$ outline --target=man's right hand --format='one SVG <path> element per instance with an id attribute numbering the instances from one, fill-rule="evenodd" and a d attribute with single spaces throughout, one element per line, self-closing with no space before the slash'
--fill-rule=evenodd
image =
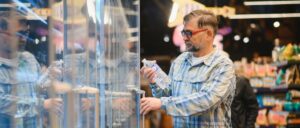
<path id="1" fill-rule="evenodd" d="M 155 82 L 154 78 L 156 75 L 155 71 L 151 68 L 147 67 L 142 67 L 140 71 L 142 76 L 146 79 L 149 81 L 147 82 L 150 82 L 152 84 L 156 83 Z"/>
<path id="2" fill-rule="evenodd" d="M 63 102 L 61 98 L 49 98 L 51 99 L 46 99 L 44 102 L 44 107 L 46 110 L 54 112 L 59 115 L 62 113 Z"/>

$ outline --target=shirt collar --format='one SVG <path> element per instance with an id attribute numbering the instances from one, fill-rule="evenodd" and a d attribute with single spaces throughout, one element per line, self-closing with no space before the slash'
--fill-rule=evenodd
<path id="1" fill-rule="evenodd" d="M 203 61 L 199 61 L 199 62 L 192 65 L 192 57 L 193 55 L 190 51 L 188 54 L 187 61 L 193 66 L 199 65 L 199 64 L 203 63 L 208 66 L 210 66 L 212 63 L 215 55 L 217 51 L 217 50 L 215 47 L 214 50 L 212 52 L 205 56 L 204 57 Z"/>
<path id="2" fill-rule="evenodd" d="M 0 57 L 0 67 L 2 65 L 15 68 L 16 67 L 18 67 L 17 60 L 16 58 L 12 59 L 8 59 Z"/>

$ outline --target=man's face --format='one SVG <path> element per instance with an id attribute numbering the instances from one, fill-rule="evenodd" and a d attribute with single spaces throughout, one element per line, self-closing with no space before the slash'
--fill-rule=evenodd
<path id="1" fill-rule="evenodd" d="M 0 33 L 0 51 L 3 52 L 10 52 L 11 51 L 11 47 L 9 41 L 10 43 L 9 39 L 10 41 L 9 37 L 10 38 L 7 34 Z"/>
<path id="2" fill-rule="evenodd" d="M 184 41 L 185 41 L 186 46 L 186 50 L 192 52 L 197 52 L 203 49 L 209 45 L 209 43 L 207 39 L 207 33 L 208 29 L 206 28 L 199 28 L 197 22 L 197 18 L 192 18 L 192 19 L 184 24 L 184 28 L 182 32 Z"/>
<path id="3" fill-rule="evenodd" d="M 0 17 L 0 51 L 3 52 L 10 53 L 12 48 L 11 49 L 12 45 L 11 40 L 11 35 L 8 30 L 8 23 L 7 19 L 3 18 Z"/>
<path id="4" fill-rule="evenodd" d="M 126 49 L 124 45 L 126 44 L 126 38 L 127 40 L 125 33 L 123 33 L 119 31 L 113 31 L 106 28 L 105 35 L 104 33 L 105 50 L 105 56 L 110 59 L 117 59 L 123 57 L 123 56 L 126 51 Z"/>

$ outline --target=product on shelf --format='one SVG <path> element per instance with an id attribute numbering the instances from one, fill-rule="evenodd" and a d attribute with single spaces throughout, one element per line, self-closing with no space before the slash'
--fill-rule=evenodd
<path id="1" fill-rule="evenodd" d="M 268 114 L 268 120 L 269 124 L 274 125 L 281 125 L 279 126 L 287 125 L 287 117 L 289 113 L 288 112 L 280 111 L 276 111 L 270 110 Z"/>
<path id="2" fill-rule="evenodd" d="M 300 77 L 299 66 L 297 65 L 295 65 L 290 68 L 291 70 L 291 71 L 287 79 L 288 79 L 287 82 L 288 85 L 293 85 L 291 84 L 296 85 L 300 85 Z"/>
<path id="3" fill-rule="evenodd" d="M 261 109 L 260 111 L 259 109 L 258 115 L 256 120 L 256 124 L 259 125 L 268 125 L 268 122 L 266 114 L 267 113 L 267 109 Z"/>
<path id="4" fill-rule="evenodd" d="M 290 93 L 291 93 L 291 97 L 294 98 L 300 98 L 300 91 L 295 90 L 291 90 Z"/>
<path id="5" fill-rule="evenodd" d="M 293 45 L 292 44 L 288 44 L 283 50 L 280 57 L 280 61 L 289 60 L 291 60 L 293 53 Z"/>
<path id="6" fill-rule="evenodd" d="M 292 45 L 292 43 L 289 43 L 288 45 L 281 47 L 279 53 L 279 57 L 278 55 L 279 59 L 277 60 L 282 61 L 295 61 L 300 60 L 300 55 L 299 57 L 300 51 L 300 47 L 297 45 L 296 44 Z"/>

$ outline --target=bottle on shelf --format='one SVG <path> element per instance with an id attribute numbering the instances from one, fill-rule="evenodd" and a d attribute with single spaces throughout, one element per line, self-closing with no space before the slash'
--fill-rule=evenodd
<path id="1" fill-rule="evenodd" d="M 273 62 L 275 62 L 279 61 L 280 49 L 280 42 L 278 38 L 276 40 L 275 38 L 274 45 L 275 45 L 272 51 L 272 58 Z"/>

